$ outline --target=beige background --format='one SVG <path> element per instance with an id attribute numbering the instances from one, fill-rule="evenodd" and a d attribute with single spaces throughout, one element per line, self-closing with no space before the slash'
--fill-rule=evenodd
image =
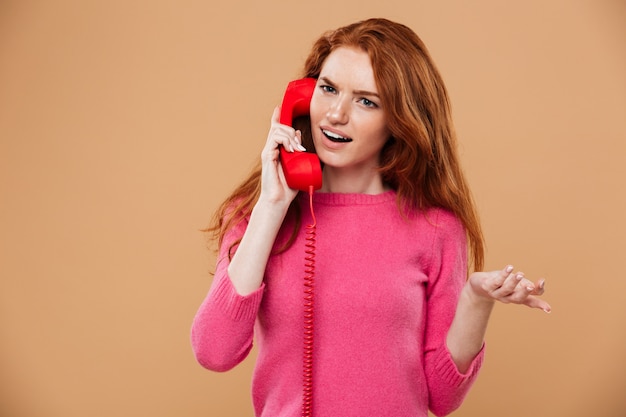
<path id="1" fill-rule="evenodd" d="M 515 306 L 497 306 L 488 335 L 488 356 L 480 379 L 456 417 L 624 416 L 626 412 L 625 303 L 626 192 L 626 3 L 620 0 L 436 1 L 323 0 L 318 2 L 213 2 L 158 0 L 154 1 L 4 0 L 0 2 L 0 409 L 2 417 L 251 416 L 249 382 L 253 357 L 228 374 L 210 373 L 195 363 L 188 340 L 190 322 L 209 285 L 213 258 L 201 233 L 215 207 L 245 174 L 260 151 L 273 107 L 279 102 L 285 83 L 296 76 L 311 43 L 321 32 L 363 18 L 380 15 L 408 24 L 425 40 L 447 81 L 462 145 L 462 158 L 479 205 L 488 242 L 487 267 L 495 270 L 510 262 L 534 277 L 545 276 L 552 315 Z"/>

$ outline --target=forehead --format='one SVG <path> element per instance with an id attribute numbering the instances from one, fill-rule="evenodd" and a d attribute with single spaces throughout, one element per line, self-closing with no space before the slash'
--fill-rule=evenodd
<path id="1" fill-rule="evenodd" d="M 361 49 L 352 47 L 339 47 L 330 53 L 326 59 L 321 69 L 320 77 L 328 78 L 331 82 L 353 85 L 359 89 L 365 89 L 376 92 L 376 85 L 372 66 L 369 55 Z"/>

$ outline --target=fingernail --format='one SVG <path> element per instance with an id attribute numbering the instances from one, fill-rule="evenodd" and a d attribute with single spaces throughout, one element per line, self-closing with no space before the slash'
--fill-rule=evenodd
<path id="1" fill-rule="evenodd" d="M 542 289 L 546 288 L 545 287 L 545 280 L 541 279 L 543 280 L 540 280 L 539 284 L 539 288 Z"/>
<path id="2" fill-rule="evenodd" d="M 517 274 L 516 277 L 517 280 L 521 280 L 523 277 L 523 275 L 521 274 Z"/>
<path id="3" fill-rule="evenodd" d="M 510 265 L 504 270 L 508 273 L 512 272 L 514 268 L 512 265 Z"/>
<path id="4" fill-rule="evenodd" d="M 534 287 L 532 286 L 528 286 L 526 287 L 528 291 L 532 292 L 534 289 Z"/>
<path id="5" fill-rule="evenodd" d="M 551 314 L 551 309 L 548 307 L 547 307 L 543 309 L 544 312 L 549 314 L 550 312 Z"/>
<path id="6" fill-rule="evenodd" d="M 306 148 L 300 144 L 298 144 L 297 147 L 300 151 L 306 151 Z"/>

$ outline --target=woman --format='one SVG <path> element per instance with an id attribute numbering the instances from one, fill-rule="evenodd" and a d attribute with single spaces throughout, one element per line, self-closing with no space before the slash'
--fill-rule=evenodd
<path id="1" fill-rule="evenodd" d="M 246 357 L 256 339 L 258 354 L 253 380 L 253 400 L 256 416 L 427 416 L 428 410 L 442 416 L 458 408 L 478 374 L 484 356 L 484 335 L 494 302 L 525 304 L 549 312 L 551 307 L 537 296 L 543 293 L 544 280 L 533 283 L 510 266 L 498 271 L 468 273 L 468 251 L 475 270 L 483 269 L 483 237 L 474 205 L 459 164 L 449 103 L 444 84 L 422 41 L 408 27 L 383 19 L 369 19 L 327 33 L 316 42 L 305 64 L 304 76 L 317 79 L 310 107 L 310 122 L 301 131 L 279 123 L 279 108 L 274 112 L 259 168 L 222 204 L 211 228 L 221 245 L 214 281 L 192 324 L 192 343 L 197 359 L 204 367 L 221 372 L 232 368 Z M 287 187 L 279 161 L 279 145 L 291 152 L 315 151 L 323 163 L 323 186 L 312 196 L 317 226 L 312 394 L 302 388 L 302 296 L 303 252 L 308 238 L 301 225 L 315 221 L 306 209 L 309 196 Z"/>

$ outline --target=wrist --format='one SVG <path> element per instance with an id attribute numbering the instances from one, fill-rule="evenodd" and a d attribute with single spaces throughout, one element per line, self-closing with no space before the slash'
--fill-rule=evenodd
<path id="1" fill-rule="evenodd" d="M 287 201 L 279 201 L 260 198 L 256 203 L 252 210 L 251 216 L 262 218 L 266 220 L 272 220 L 277 221 L 281 223 L 285 217 L 291 203 Z"/>
<path id="2" fill-rule="evenodd" d="M 297 195 L 297 191 L 289 190 L 289 192 L 278 192 L 274 193 L 268 192 L 261 192 L 257 201 L 255 205 L 272 210 L 276 210 L 286 212 L 289 207 L 294 199 Z"/>
<path id="3" fill-rule="evenodd" d="M 476 291 L 469 281 L 465 285 L 460 296 L 466 300 L 471 305 L 483 308 L 490 309 L 494 306 L 495 300 L 485 294 L 481 294 Z"/>

